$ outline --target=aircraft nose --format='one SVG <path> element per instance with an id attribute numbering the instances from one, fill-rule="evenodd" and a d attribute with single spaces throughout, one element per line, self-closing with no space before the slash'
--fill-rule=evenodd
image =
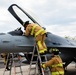
<path id="1" fill-rule="evenodd" d="M 0 53 L 3 52 L 9 52 L 7 50 L 9 49 L 10 50 L 12 43 L 11 42 L 11 38 L 10 40 L 11 36 L 4 33 L 0 33 Z"/>

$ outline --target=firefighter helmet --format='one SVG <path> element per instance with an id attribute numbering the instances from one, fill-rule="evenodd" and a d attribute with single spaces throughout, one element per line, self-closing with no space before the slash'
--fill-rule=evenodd
<path id="1" fill-rule="evenodd" d="M 59 49 L 55 48 L 52 48 L 50 49 L 51 53 L 54 53 L 54 55 L 58 55 L 59 53 Z"/>
<path id="2" fill-rule="evenodd" d="M 29 24 L 29 21 L 25 21 L 27 22 L 23 22 L 23 25 L 24 27 Z"/>
<path id="3" fill-rule="evenodd" d="M 26 30 L 26 28 L 29 23 L 29 21 L 25 21 L 27 22 L 23 22 L 24 30 Z"/>

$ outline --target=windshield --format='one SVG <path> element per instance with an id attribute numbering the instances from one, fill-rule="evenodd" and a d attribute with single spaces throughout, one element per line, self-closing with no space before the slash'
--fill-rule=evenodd
<path id="1" fill-rule="evenodd" d="M 37 23 L 41 26 L 43 26 L 43 24 L 40 20 L 39 22 L 38 16 L 37 18 L 36 15 L 29 10 L 26 9 L 25 11 L 30 15 L 28 16 L 23 12 L 23 11 L 18 8 L 19 7 L 14 6 L 13 8 L 18 17 L 19 17 L 23 22 L 28 21 L 31 23 L 33 23 L 33 19 L 32 21 L 31 18 L 28 17 L 31 16 L 34 20 L 36 20 Z"/>

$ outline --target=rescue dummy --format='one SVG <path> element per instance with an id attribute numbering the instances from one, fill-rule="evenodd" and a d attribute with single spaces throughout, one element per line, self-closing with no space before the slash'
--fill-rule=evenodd
<path id="1" fill-rule="evenodd" d="M 42 66 L 44 69 L 48 67 L 50 68 L 51 72 L 52 75 L 64 75 L 64 70 L 62 60 L 60 56 L 57 54 L 59 54 L 59 50 L 55 48 L 53 48 L 51 49 L 52 55 L 52 59 L 51 59 L 47 62 L 44 64 L 42 64 Z"/>
<path id="2" fill-rule="evenodd" d="M 47 48 L 45 42 L 44 42 L 46 38 L 46 32 L 42 27 L 35 23 L 29 23 L 29 21 L 27 21 L 23 23 L 25 29 L 25 33 L 23 33 L 27 36 L 32 35 L 35 39 L 38 46 L 39 53 L 41 54 L 45 54 L 47 52 Z"/>

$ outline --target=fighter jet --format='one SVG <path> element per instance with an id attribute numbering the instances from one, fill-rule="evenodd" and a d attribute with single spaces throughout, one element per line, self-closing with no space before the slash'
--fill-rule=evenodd
<path id="1" fill-rule="evenodd" d="M 8 32 L 9 33 L 0 33 L 0 53 L 10 52 L 10 53 L 14 52 L 12 53 L 20 52 L 24 52 L 25 54 L 25 56 L 28 62 L 29 61 L 30 63 L 31 57 L 30 51 L 31 53 L 33 50 L 34 45 L 36 44 L 35 40 L 32 36 L 26 37 L 28 36 L 23 35 L 23 32 L 21 28 L 17 28 L 16 30 Z M 47 37 L 45 41 L 48 49 L 48 53 L 50 54 L 47 54 L 48 61 L 49 60 L 51 55 L 50 52 L 50 48 L 57 48 L 59 49 L 61 53 L 60 55 L 63 61 L 64 63 L 65 61 L 65 67 L 73 61 L 75 61 L 76 63 L 76 43 L 74 43 L 67 39 L 51 33 L 49 32 L 47 32 Z M 15 4 L 12 4 L 8 9 L 8 10 L 17 21 L 23 26 L 23 22 L 27 21 L 28 20 L 33 23 L 36 23 L 40 25 L 41 27 L 42 25 L 39 20 L 32 16 L 28 11 L 29 10 L 25 10 L 25 12 L 22 8 Z M 25 15 L 21 16 L 20 16 L 19 12 L 20 14 L 20 12 Z"/>

